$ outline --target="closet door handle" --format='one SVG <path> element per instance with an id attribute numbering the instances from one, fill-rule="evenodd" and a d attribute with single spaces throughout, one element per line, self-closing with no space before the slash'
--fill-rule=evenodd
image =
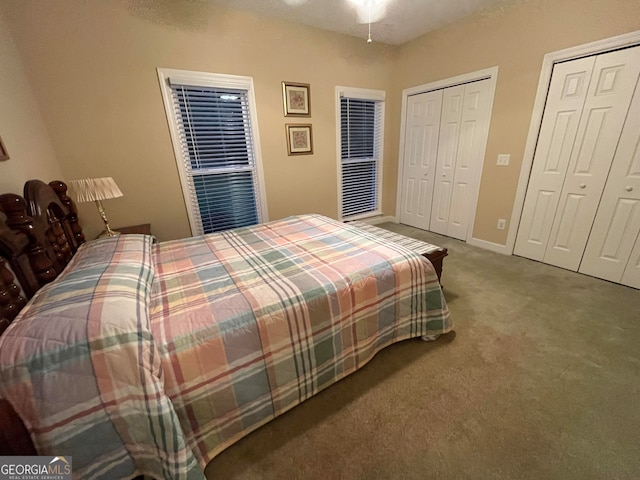
<path id="1" fill-rule="evenodd" d="M 633 189 L 633 187 L 631 186 L 626 186 L 625 189 L 627 192 L 631 192 Z"/>
<path id="2" fill-rule="evenodd" d="M 586 188 L 586 184 L 583 183 L 579 185 L 579 188 L 583 189 Z"/>

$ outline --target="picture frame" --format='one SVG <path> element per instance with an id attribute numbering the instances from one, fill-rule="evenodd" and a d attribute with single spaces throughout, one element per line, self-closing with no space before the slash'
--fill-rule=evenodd
<path id="1" fill-rule="evenodd" d="M 0 161 L 8 160 L 10 158 L 5 146 L 1 138 L 0 139 Z"/>
<path id="2" fill-rule="evenodd" d="M 312 124 L 285 124 L 286 132 L 288 156 L 296 155 L 304 155 L 313 154 L 312 129 Z"/>
<path id="3" fill-rule="evenodd" d="M 304 83 L 282 82 L 283 96 L 284 112 L 284 116 L 311 117 L 310 102 L 310 85 Z"/>

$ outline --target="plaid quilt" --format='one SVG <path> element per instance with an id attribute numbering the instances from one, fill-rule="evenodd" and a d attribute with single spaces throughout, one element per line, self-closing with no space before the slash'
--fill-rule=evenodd
<path id="1" fill-rule="evenodd" d="M 453 327 L 433 266 L 422 256 L 360 229 L 317 215 L 306 215 L 202 237 L 161 243 L 154 248 L 156 271 L 151 307 L 151 330 L 159 348 L 164 371 L 165 392 L 171 398 L 188 442 L 201 465 L 247 434 L 361 367 L 385 346 L 407 338 L 446 332 Z"/>
<path id="2" fill-rule="evenodd" d="M 151 236 L 124 235 L 114 239 L 106 239 L 90 242 L 81 248 L 58 279 L 40 289 L 0 338 L 0 397 L 8 400 L 27 426 L 39 455 L 72 456 L 74 478 L 130 478 L 142 472 L 153 478 L 204 478 L 203 472 L 186 442 L 172 404 L 164 393 L 161 360 L 149 328 L 149 306 L 154 269 L 151 256 Z"/>
<path id="3" fill-rule="evenodd" d="M 213 456 L 248 433 L 361 367 L 385 346 L 407 338 L 446 332 L 453 326 L 432 265 L 420 255 L 368 233 L 321 216 L 307 215 L 212 235 L 151 245 L 150 237 L 128 235 L 92 242 L 81 248 L 58 280 L 40 290 L 0 339 L 0 397 L 8 399 L 25 422 L 40 454 L 72 456 L 76 478 L 131 478 L 141 473 L 154 478 L 204 478 L 203 468 Z"/>

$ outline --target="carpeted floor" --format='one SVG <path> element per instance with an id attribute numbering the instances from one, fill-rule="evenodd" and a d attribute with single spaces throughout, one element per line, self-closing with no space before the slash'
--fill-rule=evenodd
<path id="1" fill-rule="evenodd" d="M 384 349 L 364 368 L 238 442 L 214 459 L 207 467 L 207 478 L 228 480 L 265 479 L 478 479 L 587 480 L 640 478 L 640 291 L 517 257 L 509 257 L 467 245 L 462 242 L 401 225 L 385 224 L 380 226 L 449 248 L 450 255 L 444 260 L 444 290 L 457 330 L 433 343 L 411 340 Z"/>

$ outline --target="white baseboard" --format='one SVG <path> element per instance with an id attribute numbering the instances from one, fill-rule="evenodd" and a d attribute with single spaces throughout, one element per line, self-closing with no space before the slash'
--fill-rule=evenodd
<path id="1" fill-rule="evenodd" d="M 470 245 L 485 249 L 509 256 L 513 253 L 511 248 L 505 245 L 503 245 L 472 237 L 466 241 Z M 381 216 L 379 217 L 372 217 L 359 220 L 362 222 L 372 225 L 376 225 L 382 223 L 389 222 L 398 224 L 399 222 L 397 216 Z"/>
<path id="2" fill-rule="evenodd" d="M 470 245 L 489 250 L 502 254 L 507 255 L 512 255 L 512 252 L 507 246 L 472 237 L 466 242 Z"/>

